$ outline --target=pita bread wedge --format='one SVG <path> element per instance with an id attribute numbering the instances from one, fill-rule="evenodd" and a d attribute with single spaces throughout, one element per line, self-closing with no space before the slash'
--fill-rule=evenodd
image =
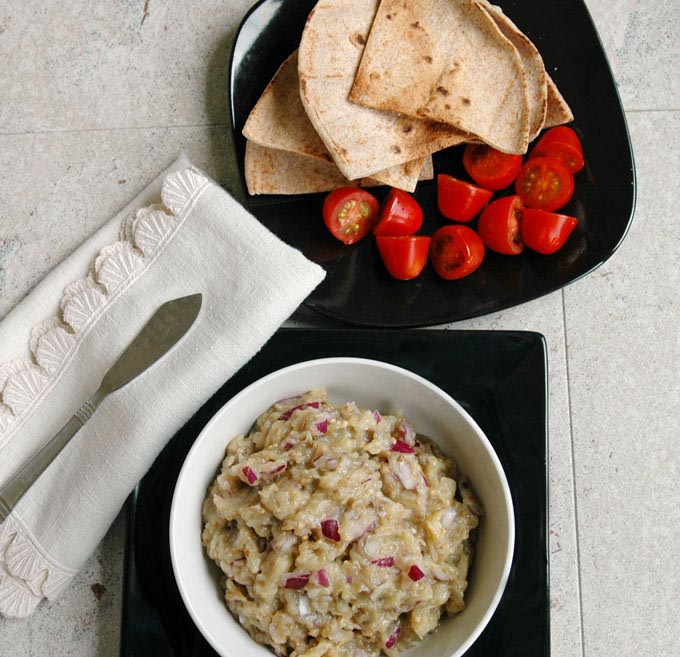
<path id="1" fill-rule="evenodd" d="M 477 136 L 486 143 L 504 152 L 523 153 L 527 151 L 529 131 L 529 107 L 526 77 L 522 61 L 515 47 L 502 33 L 490 16 L 472 0 L 382 0 L 371 30 L 350 96 L 351 100 L 362 105 L 442 122 Z"/>
<path id="2" fill-rule="evenodd" d="M 334 160 L 309 119 L 300 98 L 298 71 L 298 54 L 296 50 L 282 64 L 270 82 L 250 114 L 242 131 L 246 138 L 260 145 L 312 157 L 329 163 Z M 385 170 L 369 172 L 381 183 L 409 191 L 414 191 L 424 161 L 422 157 L 417 159 L 397 164 Z"/>
<path id="3" fill-rule="evenodd" d="M 318 134 L 309 120 L 300 99 L 299 82 L 297 68 L 298 58 L 296 50 L 282 64 L 264 91 L 248 117 L 242 132 L 246 138 L 260 145 L 306 155 L 332 163 L 332 158 Z"/>
<path id="4" fill-rule="evenodd" d="M 349 101 L 348 96 L 378 4 L 378 0 L 321 0 L 309 16 L 300 43 L 298 68 L 300 83 L 300 94 L 306 113 L 343 174 L 350 179 L 360 178 L 465 141 L 469 138 L 457 129 L 444 125 L 360 106 Z"/>
<path id="5" fill-rule="evenodd" d="M 515 47 L 522 61 L 527 79 L 527 93 L 529 105 L 529 133 L 528 138 L 530 142 L 539 134 L 544 125 L 547 106 L 547 76 L 541 55 L 535 46 L 503 12 L 501 8 L 485 0 L 476 0 L 478 4 L 489 14 L 504 35 Z"/>
<path id="6" fill-rule="evenodd" d="M 549 75 L 547 78 L 547 110 L 545 122 L 543 127 L 548 128 L 568 123 L 574 120 L 573 114 L 568 104 L 559 91 L 556 85 Z"/>
<path id="7" fill-rule="evenodd" d="M 245 163 L 245 175 L 248 191 L 251 195 L 266 194 L 279 194 L 286 195 L 325 192 L 345 186 L 373 187 L 384 184 L 372 178 L 367 178 L 356 181 L 348 181 L 335 165 L 324 160 L 288 151 L 265 147 L 248 140 L 246 144 Z M 428 156 L 420 174 L 419 180 L 428 180 L 434 177 L 432 158 Z"/>

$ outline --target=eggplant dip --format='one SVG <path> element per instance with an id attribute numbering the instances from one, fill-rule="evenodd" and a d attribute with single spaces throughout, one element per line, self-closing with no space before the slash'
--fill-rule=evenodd
<path id="1" fill-rule="evenodd" d="M 270 647 L 277 655 L 295 657 L 376 657 L 382 653 L 393 656 L 415 644 L 435 629 L 442 614 L 454 615 L 462 611 L 475 534 L 483 509 L 452 459 L 443 456 L 434 444 L 420 436 L 399 410 L 387 415 L 357 407 L 353 401 L 340 405 L 327 401 L 325 390 L 314 390 L 297 397 L 279 401 L 258 418 L 249 436 L 237 435 L 228 443 L 221 471 L 209 489 L 203 508 L 203 543 L 209 556 L 223 572 L 226 606 L 255 640 Z"/>

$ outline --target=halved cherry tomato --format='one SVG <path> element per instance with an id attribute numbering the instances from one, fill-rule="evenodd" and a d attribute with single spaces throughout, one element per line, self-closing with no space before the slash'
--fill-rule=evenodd
<path id="1" fill-rule="evenodd" d="M 430 249 L 430 259 L 437 274 L 443 278 L 450 280 L 462 278 L 473 272 L 481 265 L 485 252 L 484 244 L 478 234 L 469 227 L 458 225 L 449 225 L 440 228 L 433 234 Z"/>
<path id="2" fill-rule="evenodd" d="M 323 205 L 323 216 L 325 224 L 334 237 L 348 245 L 359 241 L 372 229 L 378 217 L 380 208 L 377 199 L 370 193 L 360 188 L 347 187 L 333 190 L 326 198 Z"/>
<path id="3" fill-rule="evenodd" d="M 398 189 L 391 189 L 383 201 L 380 217 L 373 231 L 375 235 L 396 236 L 412 235 L 420 229 L 423 219 L 423 212 L 415 198 L 405 191 Z"/>
<path id="4" fill-rule="evenodd" d="M 463 164 L 466 171 L 475 182 L 486 189 L 499 190 L 508 186 L 515 180 L 522 166 L 522 156 L 503 153 L 485 144 L 468 144 L 465 149 L 463 157 Z"/>
<path id="5" fill-rule="evenodd" d="M 523 206 L 519 196 L 507 196 L 494 201 L 483 210 L 477 225 L 477 230 L 486 247 L 501 254 L 514 255 L 521 253 L 524 249 L 521 226 L 522 222 Z"/>
<path id="6" fill-rule="evenodd" d="M 389 273 L 398 280 L 410 280 L 417 277 L 422 271 L 427 261 L 428 252 L 431 241 L 431 237 L 410 235 L 404 236 L 392 236 L 378 235 L 376 239 L 377 246 L 383 261 Z"/>
<path id="7" fill-rule="evenodd" d="M 439 210 L 446 218 L 462 222 L 470 221 L 477 215 L 490 199 L 492 195 L 492 191 L 484 189 L 445 174 L 438 174 L 437 193 Z"/>
<path id="8" fill-rule="evenodd" d="M 515 190 L 527 207 L 550 211 L 558 209 L 565 205 L 570 199 L 574 191 L 574 181 L 573 176 L 565 164 L 553 158 L 543 157 L 534 157 L 525 162 L 515 182 Z"/>
<path id="9" fill-rule="evenodd" d="M 571 216 L 534 209 L 524 209 L 522 223 L 522 233 L 525 245 L 533 250 L 546 255 L 554 253 L 562 247 L 570 235 L 578 224 L 578 220 Z"/>
<path id="10" fill-rule="evenodd" d="M 543 134 L 536 145 L 531 152 L 530 157 L 552 157 L 561 161 L 568 167 L 572 174 L 581 170 L 584 166 L 584 159 L 582 146 L 578 137 L 572 129 L 566 126 L 559 126 L 549 130 Z"/>

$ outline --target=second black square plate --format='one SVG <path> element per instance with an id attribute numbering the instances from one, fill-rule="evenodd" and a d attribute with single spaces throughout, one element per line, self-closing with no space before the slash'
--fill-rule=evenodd
<path id="1" fill-rule="evenodd" d="M 469 412 L 489 438 L 504 468 L 513 498 L 516 527 L 515 555 L 507 587 L 493 618 L 465 657 L 550 657 L 548 554 L 547 550 L 547 396 L 545 343 L 541 334 L 521 332 L 445 331 L 388 331 L 283 329 L 243 368 L 219 390 L 171 440 L 130 498 L 121 637 L 121 657 L 195 657 L 216 655 L 194 625 L 185 608 L 175 582 L 170 559 L 168 533 L 169 513 L 175 483 L 186 454 L 202 429 L 220 407 L 247 385 L 271 372 L 300 361 L 333 356 L 369 357 L 401 366 L 423 376 L 450 394 Z"/>

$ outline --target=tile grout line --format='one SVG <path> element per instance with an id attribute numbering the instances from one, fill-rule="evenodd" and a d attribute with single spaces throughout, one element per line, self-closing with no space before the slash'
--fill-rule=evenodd
<path id="1" fill-rule="evenodd" d="M 572 489 L 574 510 L 577 566 L 578 600 L 579 607 L 580 629 L 581 657 L 585 657 L 584 625 L 583 604 L 583 595 L 581 561 L 581 556 L 579 535 L 578 506 L 576 490 L 576 475 L 574 441 L 574 430 L 572 416 L 571 385 L 569 362 L 569 355 L 567 335 L 567 319 L 565 293 L 564 289 L 561 290 L 562 304 L 563 322 L 565 357 L 565 364 L 567 380 L 567 403 L 569 415 L 569 425 L 571 444 Z"/>
<path id="2" fill-rule="evenodd" d="M 131 126 L 98 127 L 88 128 L 63 128 L 40 130 L 35 130 L 4 132 L 0 131 L 0 137 L 11 136 L 38 135 L 64 134 L 67 133 L 84 133 L 97 132 L 120 131 L 177 129 L 202 128 L 225 127 L 231 127 L 231 123 L 201 123 L 197 124 L 185 124 L 163 125 Z"/>

